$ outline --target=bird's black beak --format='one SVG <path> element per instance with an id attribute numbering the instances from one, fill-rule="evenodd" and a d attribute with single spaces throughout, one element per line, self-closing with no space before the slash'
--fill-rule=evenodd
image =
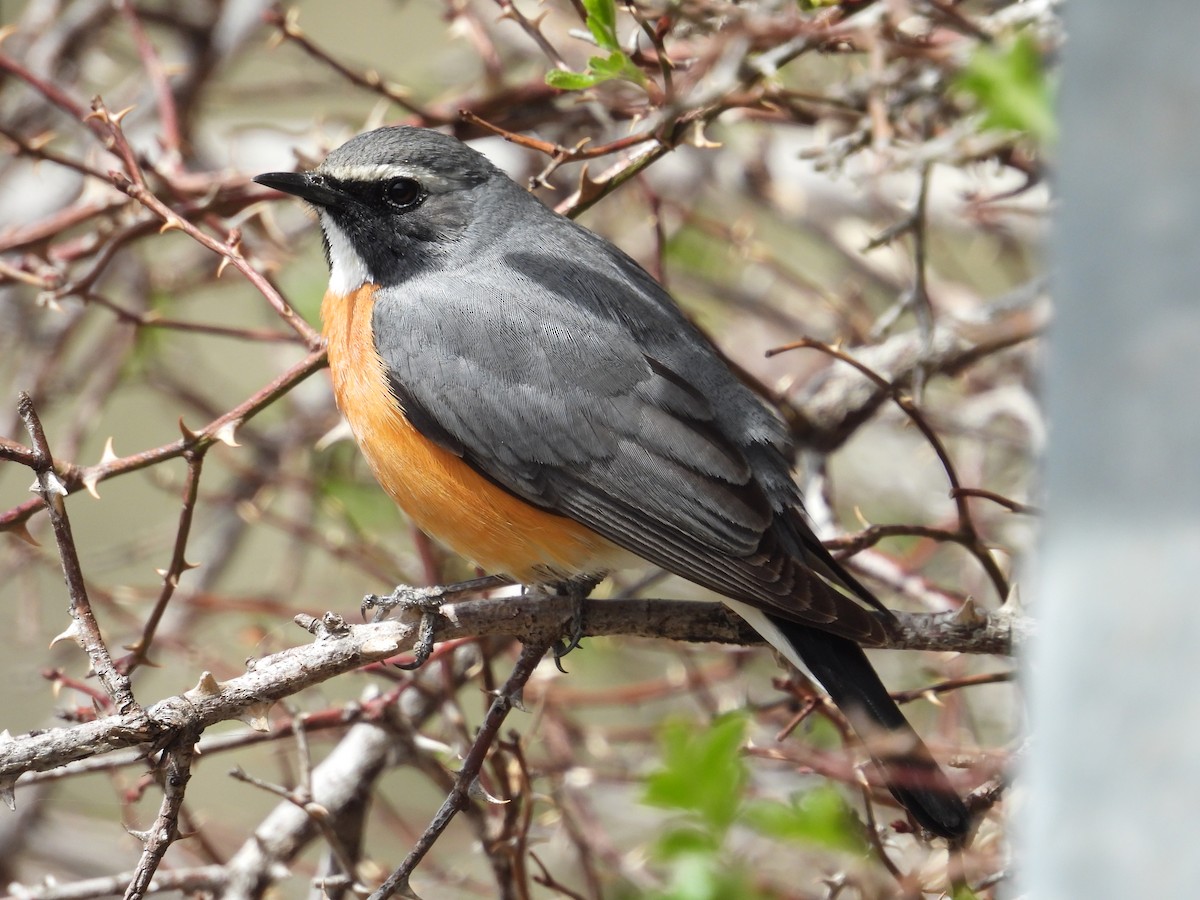
<path id="1" fill-rule="evenodd" d="M 338 205 L 345 201 L 345 195 L 332 184 L 322 174 L 307 172 L 297 173 L 291 172 L 264 173 L 252 179 L 257 183 L 303 199 L 317 206 L 325 207 Z"/>

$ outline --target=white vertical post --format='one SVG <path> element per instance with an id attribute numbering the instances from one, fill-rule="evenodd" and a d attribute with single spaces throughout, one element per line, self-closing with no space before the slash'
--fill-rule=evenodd
<path id="1" fill-rule="evenodd" d="M 1057 306 L 1046 377 L 1052 436 L 1046 475 L 1048 515 L 1034 590 L 1042 634 L 1026 663 L 1033 743 L 1021 782 L 1024 805 L 1016 863 L 1022 893 L 1034 900 L 1200 897 L 1200 51 L 1200 2 L 1089 0 L 1069 5 L 1061 106 L 1062 137 L 1055 175 L 1061 204 L 1053 257 Z"/>

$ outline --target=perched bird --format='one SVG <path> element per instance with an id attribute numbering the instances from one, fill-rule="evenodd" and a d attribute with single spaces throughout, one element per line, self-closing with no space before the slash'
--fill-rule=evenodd
<path id="1" fill-rule="evenodd" d="M 763 637 L 823 687 L 860 735 L 896 798 L 926 830 L 954 840 L 965 836 L 970 818 L 965 806 L 874 672 L 857 641 L 886 638 L 895 621 L 873 594 L 832 558 L 809 528 L 790 469 L 791 443 L 779 416 L 745 386 L 651 275 L 608 241 L 550 210 L 480 154 L 454 138 L 420 128 L 390 126 L 351 139 L 311 172 L 262 174 L 255 181 L 306 200 L 318 211 L 331 275 L 321 314 L 337 401 L 379 483 L 425 532 L 486 570 L 542 586 L 593 578 L 641 559 L 715 591 Z"/>

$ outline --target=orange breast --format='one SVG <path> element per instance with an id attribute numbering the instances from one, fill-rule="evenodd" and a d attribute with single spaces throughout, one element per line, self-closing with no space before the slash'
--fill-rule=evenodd
<path id="1" fill-rule="evenodd" d="M 376 285 L 365 285 L 348 297 L 327 293 L 321 309 L 336 400 L 378 482 L 424 532 L 491 573 L 505 573 L 523 582 L 535 582 L 583 573 L 601 572 L 618 566 L 626 554 L 610 542 L 572 520 L 537 509 L 482 477 L 456 456 L 428 441 L 410 424 L 388 389 L 385 367 L 374 347 L 372 313 Z"/>

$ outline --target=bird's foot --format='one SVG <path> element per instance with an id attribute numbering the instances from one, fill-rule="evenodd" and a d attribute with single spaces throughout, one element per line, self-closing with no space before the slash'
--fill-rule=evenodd
<path id="1" fill-rule="evenodd" d="M 412 670 L 421 667 L 432 654 L 435 639 L 436 624 L 446 592 L 442 586 L 422 588 L 400 585 L 387 595 L 367 594 L 359 607 L 364 619 L 370 614 L 370 622 L 380 622 L 398 608 L 404 611 L 412 611 L 419 614 L 419 622 L 413 648 L 414 660 L 410 663 L 396 663 L 397 669 Z"/>
<path id="2" fill-rule="evenodd" d="M 396 609 L 437 613 L 446 595 L 446 586 L 414 587 L 406 585 L 399 585 L 388 595 L 366 594 L 359 609 L 364 619 L 368 618 L 372 622 L 379 622 L 386 618 Z"/>
<path id="3" fill-rule="evenodd" d="M 364 619 L 370 617 L 370 622 L 378 622 L 389 616 L 397 608 L 418 613 L 420 617 L 413 649 L 414 662 L 405 664 L 397 664 L 398 668 L 409 670 L 418 668 L 427 661 L 433 650 L 437 619 L 440 615 L 444 601 L 465 594 L 477 592 L 508 583 L 506 579 L 494 575 L 453 584 L 418 588 L 406 585 L 399 585 L 388 595 L 367 594 L 364 598 L 359 609 Z"/>
<path id="4" fill-rule="evenodd" d="M 580 646 L 584 633 L 586 602 L 589 596 L 602 578 L 595 576 L 587 576 L 554 585 L 553 590 L 558 595 L 566 598 L 570 606 L 570 616 L 567 627 L 567 632 L 552 647 L 556 666 L 560 672 L 566 673 L 561 661 L 564 656 Z"/>

